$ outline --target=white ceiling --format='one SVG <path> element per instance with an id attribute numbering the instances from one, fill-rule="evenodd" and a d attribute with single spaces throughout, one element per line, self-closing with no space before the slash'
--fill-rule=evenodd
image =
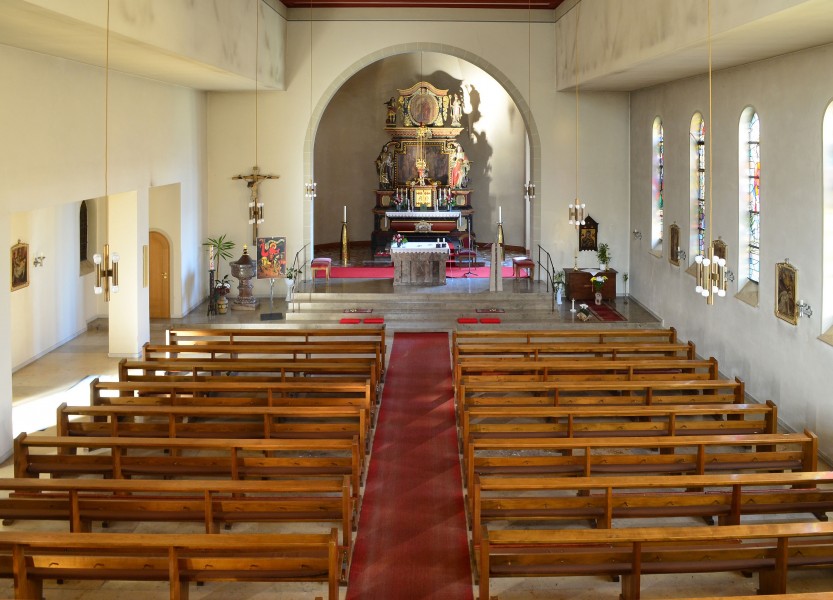
<path id="1" fill-rule="evenodd" d="M 726 68 L 833 42 L 833 0 L 809 0 L 767 18 L 748 23 L 717 36 L 712 40 L 714 70 Z M 8 45 L 98 66 L 104 65 L 106 37 L 103 29 L 34 6 L 24 0 L 1 0 L 0 5 L 0 44 Z M 163 52 L 157 48 L 110 34 L 110 68 L 164 82 L 205 90 L 252 90 L 253 80 L 184 57 Z M 707 70 L 706 39 L 697 44 L 629 66 L 619 71 L 603 74 L 581 84 L 583 89 L 608 90 L 633 90 L 703 73 Z"/>

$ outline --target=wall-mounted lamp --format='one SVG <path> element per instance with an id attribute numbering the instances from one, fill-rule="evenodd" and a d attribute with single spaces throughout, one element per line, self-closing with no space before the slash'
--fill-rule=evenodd
<path id="1" fill-rule="evenodd" d="M 725 274 L 726 280 L 730 282 L 734 282 L 735 280 L 735 275 L 732 270 L 726 269 Z"/>
<path id="2" fill-rule="evenodd" d="M 632 233 L 634 239 L 639 240 L 643 239 L 642 238 L 642 233 L 638 230 L 634 229 Z"/>
<path id="3" fill-rule="evenodd" d="M 524 194 L 529 200 L 533 200 L 535 197 L 535 186 L 533 182 L 528 182 L 523 186 Z"/>
<path id="4" fill-rule="evenodd" d="M 44 262 L 46 257 L 42 254 L 44 253 L 39 253 L 38 255 L 34 257 L 33 262 L 33 266 L 36 267 L 42 267 L 44 266 Z"/>
<path id="5" fill-rule="evenodd" d="M 313 182 L 305 183 L 305 198 L 310 200 L 314 200 L 316 196 L 316 191 L 317 183 Z"/>
<path id="6" fill-rule="evenodd" d="M 680 261 L 686 261 L 687 257 L 687 255 L 686 251 L 681 248 L 678 248 L 677 253 L 677 260 Z"/>
<path id="7" fill-rule="evenodd" d="M 799 317 L 806 317 L 808 318 L 812 316 L 813 312 L 811 306 L 803 301 L 799 300 L 798 305 L 797 303 L 798 313 Z"/>
<path id="8" fill-rule="evenodd" d="M 103 256 L 97 253 L 93 256 L 96 272 L 96 284 L 94 290 L 96 295 L 104 293 L 105 301 L 110 301 L 110 291 L 117 294 L 119 290 L 118 279 L 118 267 L 119 257 L 118 253 L 114 252 L 110 255 L 109 244 L 105 244 Z"/>

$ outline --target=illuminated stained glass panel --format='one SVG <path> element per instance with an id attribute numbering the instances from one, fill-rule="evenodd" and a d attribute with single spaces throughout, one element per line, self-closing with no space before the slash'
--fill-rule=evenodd
<path id="1" fill-rule="evenodd" d="M 697 220 L 698 254 L 705 255 L 706 246 L 705 243 L 706 224 L 705 183 L 706 176 L 705 123 L 701 118 L 698 124 L 698 129 L 694 132 L 697 157 L 697 205 L 698 215 Z"/>
<path id="2" fill-rule="evenodd" d="M 657 130 L 656 152 L 657 168 L 657 183 L 656 188 L 657 192 L 656 203 L 656 211 L 658 227 L 658 240 L 661 244 L 663 238 L 664 190 L 664 136 L 662 124 L 660 123 Z"/>
<path id="3" fill-rule="evenodd" d="M 759 118 L 757 113 L 753 112 L 750 119 L 748 129 L 748 176 L 749 186 L 748 190 L 749 208 L 748 212 L 749 238 L 748 254 L 749 258 L 749 277 L 751 281 L 759 282 L 760 270 L 760 164 L 760 151 Z"/>

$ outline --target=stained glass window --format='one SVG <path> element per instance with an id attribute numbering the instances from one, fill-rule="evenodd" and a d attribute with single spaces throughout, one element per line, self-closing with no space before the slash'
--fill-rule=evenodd
<path id="1" fill-rule="evenodd" d="M 705 240 L 706 234 L 705 194 L 706 172 L 705 124 L 701 115 L 697 112 L 692 120 L 691 134 L 694 157 L 692 169 L 694 181 L 693 197 L 696 203 L 695 220 L 695 227 L 697 238 L 696 250 L 698 254 L 705 255 L 706 249 L 706 244 Z"/>
<path id="2" fill-rule="evenodd" d="M 84 262 L 88 260 L 88 223 L 87 206 L 86 201 L 82 201 L 79 210 L 79 256 L 80 262 Z"/>
<path id="3" fill-rule="evenodd" d="M 654 247 L 661 246 L 663 239 L 664 188 L 664 132 L 661 120 L 658 116 L 654 123 L 654 165 L 655 169 L 653 186 L 654 192 L 652 203 L 653 218 L 652 222 Z"/>
<path id="4" fill-rule="evenodd" d="M 760 266 L 760 153 L 759 118 L 757 112 L 752 112 L 749 121 L 747 131 L 748 195 L 748 215 L 749 237 L 748 249 L 749 271 L 748 277 L 750 281 L 759 282 Z"/>

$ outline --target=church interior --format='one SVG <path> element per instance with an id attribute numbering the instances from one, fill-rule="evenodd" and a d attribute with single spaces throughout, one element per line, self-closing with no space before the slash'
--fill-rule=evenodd
<path id="1" fill-rule="evenodd" d="M 762 566 L 742 570 L 751 577 L 715 572 L 649 570 L 641 577 L 602 569 L 592 575 L 590 558 L 579 568 L 531 566 L 537 558 L 511 553 L 513 528 L 483 512 L 484 531 L 494 535 L 491 551 L 474 525 L 474 481 L 509 494 L 488 472 L 473 470 L 477 449 L 496 457 L 513 451 L 461 432 L 469 409 L 487 411 L 490 394 L 532 396 L 560 393 L 520 366 L 485 367 L 471 376 L 472 409 L 462 388 L 459 355 L 469 343 L 493 361 L 513 332 L 527 332 L 526 344 L 555 345 L 567 337 L 583 345 L 592 331 L 609 331 L 627 352 L 661 342 L 669 363 L 639 367 L 636 357 L 619 357 L 644 381 L 605 389 L 608 397 L 663 395 L 644 382 L 674 370 L 699 396 L 729 398 L 713 421 L 730 430 L 745 419 L 731 403 L 769 408 L 779 442 L 762 439 L 752 446 L 774 464 L 758 466 L 764 483 L 792 489 L 818 487 L 817 508 L 766 523 L 813 524 L 813 535 L 828 532 L 825 502 L 833 501 L 833 415 L 826 371 L 833 365 L 833 4 L 829 0 L 4 0 L 0 2 L 0 239 L 11 249 L 0 275 L 11 283 L 0 292 L 0 594 L 20 598 L 127 598 L 167 594 L 169 573 L 161 581 L 19 583 L 10 544 L 27 526 L 4 512 L 18 474 L 19 435 L 56 435 L 55 409 L 79 396 L 84 403 L 93 378 L 119 378 L 119 363 L 147 357 L 147 346 L 170 344 L 171 328 L 365 332 L 329 355 L 360 352 L 384 331 L 370 394 L 379 396 L 360 428 L 367 462 L 351 483 L 356 522 L 340 525 L 340 581 L 191 584 L 190 598 L 743 598 L 760 592 L 797 600 L 833 597 L 832 555 L 781 579 Z M 463 531 L 432 531 L 449 555 L 412 558 L 412 548 L 400 549 L 395 534 L 422 541 L 419 531 L 387 531 L 384 494 L 409 489 L 400 479 L 450 472 Z M 112 524 L 111 533 L 202 533 L 202 528 Z M 517 413 L 512 425 L 543 417 L 537 438 L 556 430 L 562 413 Z M 522 524 L 538 536 L 570 519 L 533 516 Z M 413 455 L 452 431 L 449 456 Z M 422 430 L 414 424 L 447 409 L 452 425 Z M 65 522 L 45 522 L 33 530 L 57 535 L 69 531 Z M 188 583 L 199 580 L 198 569 L 186 570 L 176 597 L 188 597 Z M 757 522 L 716 515 L 713 529 Z M 793 444 L 791 479 L 776 464 Z M 583 487 L 573 496 L 597 497 L 613 487 Z M 572 455 L 557 439 L 541 456 Z M 445 527 L 444 498 L 427 496 Z M 401 501 L 390 504 L 413 518 L 421 510 Z M 280 525 L 279 533 L 305 534 L 304 524 Z M 374 533 L 397 549 L 367 546 Z M 255 535 L 266 526 L 257 524 L 230 529 Z M 633 431 L 651 417 L 630 417 Z"/>

